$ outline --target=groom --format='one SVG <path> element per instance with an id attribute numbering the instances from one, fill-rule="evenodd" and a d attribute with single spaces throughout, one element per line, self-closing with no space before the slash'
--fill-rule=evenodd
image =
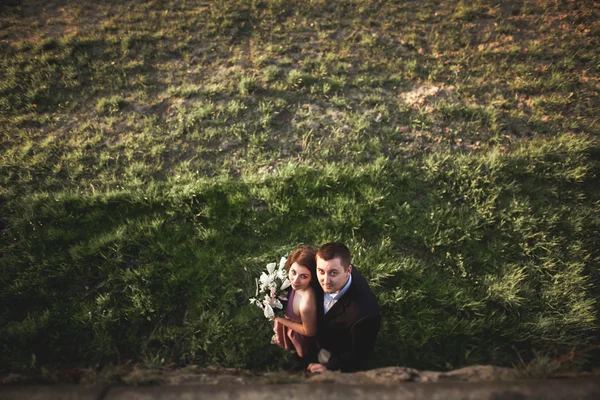
<path id="1" fill-rule="evenodd" d="M 317 266 L 317 277 L 324 292 L 322 296 L 317 296 L 317 339 L 320 349 L 318 356 L 319 363 L 311 363 L 307 369 L 311 372 L 323 372 L 329 370 L 340 370 L 344 372 L 354 371 L 366 368 L 368 358 L 373 350 L 377 334 L 380 327 L 380 316 L 377 301 L 366 280 L 351 263 L 350 251 L 345 245 L 335 242 L 331 242 L 321 246 L 316 256 Z"/>

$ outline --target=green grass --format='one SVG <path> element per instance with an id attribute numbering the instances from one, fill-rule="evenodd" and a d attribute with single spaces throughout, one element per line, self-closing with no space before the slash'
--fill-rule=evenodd
<path id="1" fill-rule="evenodd" d="M 220 365 L 260 369 L 288 368 L 294 363 L 283 351 L 269 344 L 269 325 L 247 302 L 259 270 L 300 243 L 316 245 L 333 239 L 349 244 L 358 266 L 371 281 L 385 316 L 373 364 L 443 369 L 478 363 L 535 365 L 534 358 L 553 366 L 551 357 L 598 344 L 599 153 L 598 128 L 599 13 L 592 2 L 500 1 L 337 1 L 214 1 L 80 2 L 58 8 L 32 0 L 0 8 L 0 369 L 20 371 L 55 365 L 94 365 L 99 362 Z"/>

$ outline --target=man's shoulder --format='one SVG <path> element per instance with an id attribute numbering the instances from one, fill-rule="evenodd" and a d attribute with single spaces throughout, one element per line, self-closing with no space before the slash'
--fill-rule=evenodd
<path id="1" fill-rule="evenodd" d="M 365 277 L 361 274 L 357 268 L 353 266 L 352 273 L 352 282 L 351 287 L 354 287 L 355 291 L 362 292 L 370 294 L 374 296 L 369 284 Z"/>
<path id="2" fill-rule="evenodd" d="M 357 309 L 356 311 L 363 317 L 378 315 L 379 313 L 379 308 L 376 296 L 375 296 L 370 287 L 366 279 L 353 265 L 352 276 L 351 293 L 353 306 Z"/>

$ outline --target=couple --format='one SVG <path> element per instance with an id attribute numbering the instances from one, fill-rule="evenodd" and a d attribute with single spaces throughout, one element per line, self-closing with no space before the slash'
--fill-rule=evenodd
<path id="1" fill-rule="evenodd" d="M 291 285 L 284 318 L 274 318 L 274 342 L 285 349 L 296 352 L 303 362 L 307 363 L 309 372 L 323 372 L 329 370 L 339 370 L 347 372 L 365 369 L 370 354 L 373 350 L 376 337 L 380 327 L 380 316 L 377 301 L 366 280 L 351 263 L 350 251 L 344 244 L 331 242 L 320 247 L 318 251 L 309 246 L 302 246 L 295 249 L 287 259 L 286 268 Z"/>

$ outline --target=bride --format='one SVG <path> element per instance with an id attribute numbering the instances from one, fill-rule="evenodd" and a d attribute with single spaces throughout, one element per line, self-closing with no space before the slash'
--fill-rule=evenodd
<path id="1" fill-rule="evenodd" d="M 317 282 L 316 275 L 316 249 L 309 246 L 298 246 L 288 258 L 285 266 L 291 286 L 288 295 L 288 301 L 285 309 L 284 318 L 275 318 L 273 343 L 277 344 L 281 347 L 296 353 L 300 358 L 306 361 L 316 353 L 317 311 L 316 296 L 315 291 L 321 289 Z"/>

